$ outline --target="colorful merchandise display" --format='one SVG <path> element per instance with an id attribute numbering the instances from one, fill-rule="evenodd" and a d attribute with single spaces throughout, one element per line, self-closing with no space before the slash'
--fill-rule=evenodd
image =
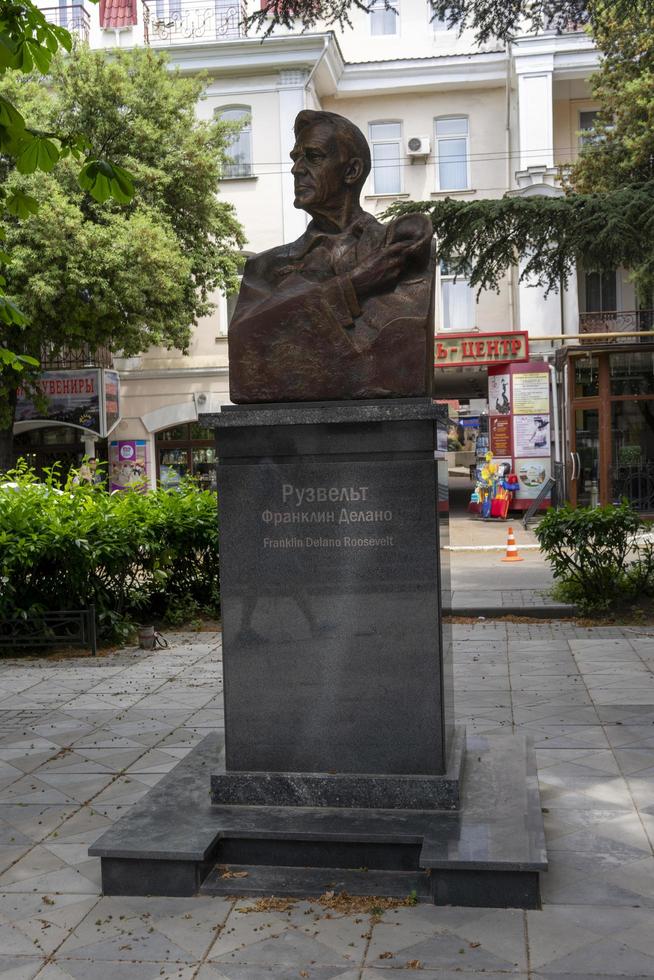
<path id="1" fill-rule="evenodd" d="M 477 513 L 484 519 L 506 520 L 513 496 L 520 486 L 517 475 L 510 472 L 510 464 L 503 462 L 494 462 L 492 453 L 488 452 L 483 463 L 476 468 L 476 485 L 471 497 L 469 508 L 472 513 Z"/>

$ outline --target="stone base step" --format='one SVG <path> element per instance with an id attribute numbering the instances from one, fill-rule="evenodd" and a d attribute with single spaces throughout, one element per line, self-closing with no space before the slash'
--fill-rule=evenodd
<path id="1" fill-rule="evenodd" d="M 217 865 L 208 875 L 200 889 L 200 894 L 217 896 L 234 895 L 246 895 L 307 898 L 317 898 L 326 892 L 345 893 L 352 896 L 376 896 L 400 899 L 410 898 L 418 902 L 432 902 L 429 874 L 425 872 L 400 871 L 360 870 L 336 868 L 310 868 L 252 865 Z"/>

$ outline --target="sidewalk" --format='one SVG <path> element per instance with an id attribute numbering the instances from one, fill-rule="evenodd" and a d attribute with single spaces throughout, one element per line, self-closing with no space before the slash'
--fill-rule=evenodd
<path id="1" fill-rule="evenodd" d="M 450 558 L 452 582 L 452 611 L 454 615 L 467 616 L 518 615 L 546 618 L 566 618 L 575 614 L 574 607 L 555 601 L 550 594 L 553 581 L 550 567 L 541 553 L 533 530 L 525 530 L 520 521 L 484 522 L 459 511 L 450 517 L 450 545 L 447 552 Z M 513 528 L 519 555 L 524 560 L 514 563 L 501 561 L 505 554 L 509 527 Z"/>
<path id="2" fill-rule="evenodd" d="M 99 861 L 87 857 L 87 847 L 168 771 L 204 734 L 222 725 L 220 639 L 218 634 L 170 634 L 170 650 L 150 654 L 129 649 L 103 658 L 60 661 L 0 661 L 0 974 L 10 980 L 156 980 L 298 980 L 389 980 L 396 976 L 441 980 L 609 980 L 654 975 L 654 766 L 654 629 L 584 628 L 558 623 L 526 625 L 490 622 L 454 628 L 457 720 L 467 725 L 469 736 L 517 731 L 533 737 L 537 751 L 550 866 L 543 878 L 543 910 L 529 911 L 422 906 L 345 915 L 302 900 L 285 908 L 238 899 L 102 898 L 99 892 Z"/>

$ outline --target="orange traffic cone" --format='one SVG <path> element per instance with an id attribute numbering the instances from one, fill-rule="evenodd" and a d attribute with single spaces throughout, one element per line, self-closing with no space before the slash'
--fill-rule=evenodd
<path id="1" fill-rule="evenodd" d="M 512 527 L 508 527 L 508 531 L 507 548 L 505 557 L 500 560 L 506 562 L 515 562 L 525 560 L 519 556 L 514 534 Z"/>

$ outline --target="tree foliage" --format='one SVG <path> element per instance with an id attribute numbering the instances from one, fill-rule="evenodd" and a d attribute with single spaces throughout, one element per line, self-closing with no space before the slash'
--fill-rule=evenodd
<path id="1" fill-rule="evenodd" d="M 110 161 L 77 127 L 66 131 L 36 128 L 31 119 L 27 119 L 5 92 L 0 97 L 0 156 L 12 160 L 21 173 L 50 173 L 59 160 L 72 156 L 77 162 L 79 183 L 93 196 L 100 201 L 110 196 L 123 201 L 129 200 L 134 190 L 129 172 Z M 65 28 L 48 22 L 43 12 L 30 0 L 0 0 L 0 78 L 12 72 L 27 74 L 34 72 L 47 75 L 50 70 L 53 57 L 61 48 L 70 54 L 73 47 L 72 37 Z M 17 187 L 9 192 L 0 185 L 0 207 L 21 220 L 36 212 L 38 200 Z M 15 327 L 25 324 L 24 314 L 4 295 L 4 282 L 0 279 L 0 322 Z M 33 365 L 31 360 L 0 344 L 0 365 L 17 372 Z M 4 248 L 0 253 L 0 262 L 7 262 L 8 256 Z"/>
<path id="2" fill-rule="evenodd" d="M 620 266 L 638 269 L 642 280 L 654 276 L 654 258 L 651 244 L 654 233 L 654 182 L 635 188 L 620 188 L 606 194 L 575 194 L 564 197 L 505 198 L 465 202 L 446 199 L 434 202 L 400 202 L 388 209 L 387 216 L 392 217 L 410 212 L 428 212 L 431 216 L 439 257 L 456 255 L 461 265 L 469 269 L 470 284 L 480 289 L 498 290 L 505 272 L 522 257 L 520 279 L 543 287 L 548 292 L 566 284 L 576 262 L 582 259 L 590 269 L 613 269 Z"/>
<path id="3" fill-rule="evenodd" d="M 42 130 L 83 130 L 119 167 L 132 174 L 136 191 L 130 202 L 98 201 L 80 186 L 76 162 L 64 158 L 50 174 L 24 174 L 7 159 L 1 161 L 7 194 L 23 193 L 41 206 L 22 220 L 10 215 L 1 223 L 12 258 L 5 271 L 8 298 L 23 311 L 27 323 L 8 327 L 8 348 L 37 359 L 44 346 L 53 352 L 84 342 L 93 347 L 105 346 L 128 355 L 138 353 L 155 344 L 186 349 L 194 323 L 212 310 L 211 291 L 236 286 L 243 235 L 231 205 L 219 200 L 216 190 L 232 129 L 221 122 L 198 122 L 195 108 L 204 84 L 169 70 L 165 57 L 144 48 L 109 56 L 80 47 L 74 58 L 54 58 L 47 89 L 37 77 L 5 79 L 1 88 Z M 10 368 L 0 371 L 0 406 L 6 426 L 11 414 L 11 394 L 16 388 L 15 372 Z"/>
<path id="4" fill-rule="evenodd" d="M 590 79 L 592 96 L 602 107 L 593 127 L 589 132 L 579 160 L 569 175 L 569 183 L 577 192 L 608 191 L 631 184 L 639 184 L 654 180 L 654 9 L 649 0 L 632 0 L 627 17 L 618 17 L 608 4 L 597 3 L 594 21 L 594 38 L 603 55 L 600 68 Z"/>
<path id="5" fill-rule="evenodd" d="M 592 22 L 594 0 L 428 0 L 434 17 L 444 20 L 452 30 L 472 30 L 477 42 L 482 43 L 495 39 L 506 41 L 522 33 L 542 31 L 544 27 L 559 32 L 580 28 Z M 369 13 L 374 0 L 266 0 L 265 4 L 247 18 L 248 25 L 262 31 L 267 37 L 278 28 L 312 30 L 326 26 L 337 26 L 343 29 L 352 25 L 351 14 L 354 9 Z M 628 14 L 632 0 L 604 0 L 604 4 L 618 19 Z M 386 8 L 394 8 L 393 0 L 386 0 Z"/>

